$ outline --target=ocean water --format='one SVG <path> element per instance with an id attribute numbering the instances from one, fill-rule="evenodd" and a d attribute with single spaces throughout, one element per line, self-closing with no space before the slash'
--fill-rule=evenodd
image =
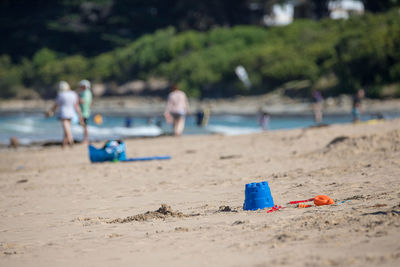
<path id="1" fill-rule="evenodd" d="M 55 118 L 46 118 L 43 114 L 27 113 L 0 115 L 0 144 L 8 144 L 11 136 L 18 137 L 21 144 L 29 144 L 33 142 L 62 141 L 62 131 L 60 122 Z M 172 133 L 172 126 L 166 123 L 160 118 L 153 118 L 133 117 L 131 127 L 125 127 L 125 117 L 119 116 L 111 116 L 103 115 L 103 124 L 97 126 L 91 118 L 88 124 L 89 133 L 91 141 L 100 141 L 110 139 L 118 139 L 128 137 L 153 137 Z M 186 122 L 184 134 L 211 134 L 215 133 L 227 135 L 235 135 L 261 132 L 257 116 L 221 115 L 210 116 L 209 123 L 206 127 L 197 127 L 195 116 L 188 116 Z M 311 115 L 293 116 L 275 116 L 271 115 L 269 126 L 270 130 L 300 128 L 304 128 L 315 125 Z M 345 115 L 325 116 L 323 123 L 327 124 L 346 123 L 351 123 L 352 119 L 350 115 Z M 76 140 L 81 140 L 83 135 L 82 127 L 78 123 L 73 123 L 72 128 L 73 135 Z M 399 113 L 385 116 L 388 118 L 398 117 Z M 366 120 L 373 118 L 372 116 L 365 115 L 363 119 Z M 161 121 L 161 127 L 156 125 L 158 121 Z"/>

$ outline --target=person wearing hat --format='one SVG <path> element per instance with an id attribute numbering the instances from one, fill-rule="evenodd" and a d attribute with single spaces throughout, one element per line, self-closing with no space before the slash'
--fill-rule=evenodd
<path id="1" fill-rule="evenodd" d="M 62 145 L 63 149 L 68 143 L 71 146 L 75 143 L 72 135 L 71 126 L 71 119 L 75 116 L 77 112 L 81 123 L 83 123 L 82 115 L 77 94 L 71 90 L 69 85 L 66 81 L 61 81 L 58 86 L 58 94 L 55 103 L 52 107 L 46 114 L 46 116 L 53 116 L 54 112 L 58 109 L 57 118 L 61 121 L 63 129 L 63 140 Z"/>
<path id="2" fill-rule="evenodd" d="M 91 110 L 90 110 L 92 103 L 91 83 L 87 80 L 83 80 L 79 82 L 80 91 L 79 96 L 79 100 L 81 111 L 82 111 L 83 123 L 82 125 L 84 129 L 84 137 L 83 141 L 86 145 L 87 144 L 89 143 L 88 132 L 87 124 L 90 117 Z"/>

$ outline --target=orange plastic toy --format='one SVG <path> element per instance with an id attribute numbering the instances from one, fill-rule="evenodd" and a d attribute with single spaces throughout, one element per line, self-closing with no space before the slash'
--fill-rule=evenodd
<path id="1" fill-rule="evenodd" d="M 298 204 L 297 207 L 300 208 L 305 208 L 312 207 L 312 205 L 304 204 L 300 203 L 302 204 Z"/>
<path id="2" fill-rule="evenodd" d="M 314 204 L 317 206 L 328 205 L 335 204 L 334 200 L 329 197 L 325 195 L 319 195 L 314 198 Z"/>
<path id="3" fill-rule="evenodd" d="M 96 114 L 93 119 L 93 120 L 95 123 L 95 124 L 99 125 L 103 123 L 103 119 L 101 115 L 97 114 Z"/>

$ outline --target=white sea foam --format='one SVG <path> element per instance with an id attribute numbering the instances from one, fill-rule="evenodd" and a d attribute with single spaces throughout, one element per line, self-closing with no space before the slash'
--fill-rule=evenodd
<path id="1" fill-rule="evenodd" d="M 1 126 L 2 130 L 12 133 L 33 133 L 35 132 L 35 128 L 33 124 L 25 124 L 16 122 L 14 123 L 4 123 L 2 127 Z"/>
<path id="2" fill-rule="evenodd" d="M 125 136 L 158 136 L 162 134 L 163 133 L 162 129 L 154 125 L 150 126 L 140 126 L 131 128 L 119 127 L 115 127 L 114 129 L 115 133 Z"/>
<path id="3" fill-rule="evenodd" d="M 158 127 L 153 125 L 154 126 L 141 126 L 128 128 L 124 127 L 106 127 L 88 126 L 89 136 L 96 138 L 109 138 L 124 137 L 124 136 L 128 137 L 151 136 L 158 136 L 163 133 L 162 129 Z M 72 126 L 73 133 L 78 135 L 83 133 L 83 128 L 77 125 Z"/>
<path id="4" fill-rule="evenodd" d="M 17 134 L 19 133 L 24 134 L 36 133 L 41 131 L 43 129 L 40 127 L 36 127 L 38 126 L 38 122 L 35 118 L 31 117 L 17 117 L 17 118 L 3 122 L 0 125 L 0 131 L 4 133 Z"/>
<path id="5" fill-rule="evenodd" d="M 217 125 L 207 126 L 207 130 L 213 133 L 217 133 L 227 135 L 241 135 L 246 134 L 257 133 L 261 132 L 261 130 L 256 128 L 246 127 L 237 127 L 227 126 Z"/>
<path id="6" fill-rule="evenodd" d="M 239 123 L 246 120 L 243 116 L 233 115 L 224 115 L 219 118 L 227 122 L 238 123 Z"/>

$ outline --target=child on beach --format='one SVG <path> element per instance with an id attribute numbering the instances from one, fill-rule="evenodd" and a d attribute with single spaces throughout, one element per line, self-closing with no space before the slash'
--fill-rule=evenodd
<path id="1" fill-rule="evenodd" d="M 356 123 L 360 121 L 360 117 L 362 112 L 362 107 L 361 102 L 365 95 L 365 91 L 363 89 L 359 89 L 355 95 L 353 97 L 353 107 L 352 112 L 353 118 L 353 122 Z"/>
<path id="2" fill-rule="evenodd" d="M 72 135 L 71 126 L 71 121 L 77 111 L 81 124 L 83 124 L 83 119 L 81 111 L 77 94 L 71 90 L 69 85 L 66 81 L 61 81 L 58 86 L 59 91 L 55 102 L 51 109 L 46 113 L 46 116 L 52 116 L 58 108 L 58 113 L 57 117 L 61 122 L 63 130 L 63 139 L 62 146 L 64 149 L 68 143 L 71 146 L 75 143 Z"/>
<path id="3" fill-rule="evenodd" d="M 317 91 L 314 91 L 312 95 L 313 110 L 314 116 L 314 122 L 318 124 L 322 122 L 322 116 L 323 118 L 322 110 L 323 98 L 321 92 Z"/>
<path id="4" fill-rule="evenodd" d="M 83 124 L 82 124 L 84 131 L 84 137 L 83 141 L 85 145 L 89 143 L 88 133 L 88 129 L 87 124 L 90 117 L 90 113 L 91 113 L 90 109 L 92 104 L 92 102 L 91 83 L 87 80 L 81 80 L 79 83 L 80 90 L 79 97 L 79 101 L 82 114 L 83 118 Z"/>
<path id="5" fill-rule="evenodd" d="M 259 118 L 259 124 L 263 130 L 263 131 L 267 131 L 269 128 L 270 116 L 268 112 L 264 111 L 262 112 L 261 113 L 261 114 Z"/>
<path id="6" fill-rule="evenodd" d="M 169 123 L 173 123 L 173 130 L 175 136 L 180 136 L 184 130 L 185 122 L 185 117 L 189 112 L 189 107 L 187 97 L 185 93 L 179 89 L 177 85 L 173 85 L 171 92 L 168 97 L 167 105 L 164 114 L 165 120 Z"/>

